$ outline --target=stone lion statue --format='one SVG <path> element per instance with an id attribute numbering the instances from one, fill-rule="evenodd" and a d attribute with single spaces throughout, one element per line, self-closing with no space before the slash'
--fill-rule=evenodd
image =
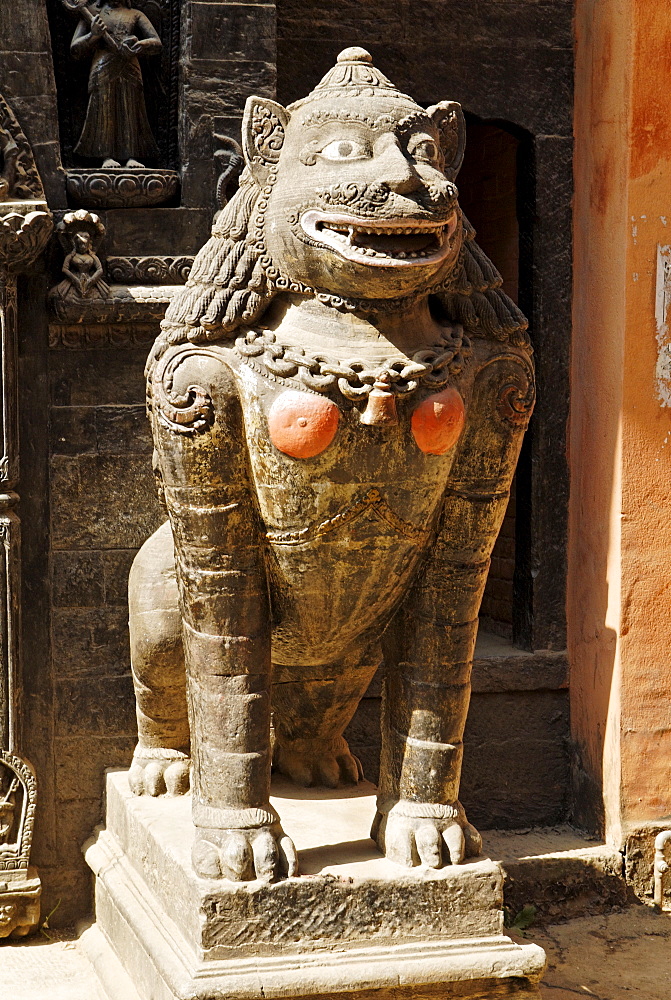
<path id="1" fill-rule="evenodd" d="M 356 784 L 363 773 L 342 735 L 382 658 L 385 666 L 380 783 L 372 836 L 391 860 L 405 866 L 456 864 L 480 851 L 480 839 L 457 799 L 478 612 L 493 545 L 504 515 L 522 436 L 533 405 L 533 374 L 525 318 L 501 289 L 501 277 L 473 239 L 474 232 L 459 208 L 455 180 L 463 155 L 465 131 L 460 105 L 446 101 L 424 110 L 390 83 L 361 48 L 349 48 L 309 96 L 287 108 L 263 98 L 248 99 L 243 124 L 245 167 L 238 193 L 220 214 L 183 290 L 172 300 L 148 363 L 148 396 L 157 471 L 169 518 L 138 553 L 130 577 L 131 646 L 140 732 L 129 779 L 135 794 L 184 793 L 193 774 L 194 866 L 200 876 L 266 880 L 297 871 L 296 852 L 269 800 L 271 766 L 301 785 Z"/>

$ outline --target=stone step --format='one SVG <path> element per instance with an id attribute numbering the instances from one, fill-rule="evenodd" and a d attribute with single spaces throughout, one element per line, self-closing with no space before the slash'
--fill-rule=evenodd
<path id="1" fill-rule="evenodd" d="M 504 887 L 504 904 L 513 917 L 529 904 L 536 908 L 535 922 L 540 925 L 606 912 L 613 908 L 627 905 L 630 895 L 626 885 L 623 855 L 615 848 L 590 838 L 567 825 L 506 831 L 483 831 L 483 857 L 501 862 L 506 876 Z"/>

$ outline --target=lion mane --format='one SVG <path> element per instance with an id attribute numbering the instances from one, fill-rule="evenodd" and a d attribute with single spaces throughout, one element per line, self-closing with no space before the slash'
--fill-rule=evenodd
<path id="1" fill-rule="evenodd" d="M 264 218 L 270 187 L 260 187 L 247 167 L 242 175 L 239 189 L 215 222 L 211 237 L 198 254 L 186 284 L 169 306 L 150 359 L 152 365 L 168 347 L 186 343 L 206 343 L 232 339 L 238 328 L 259 322 L 274 297 L 283 292 L 311 295 L 341 310 L 354 312 L 364 308 L 366 312 L 399 308 L 398 300 L 359 301 L 319 292 L 305 285 L 292 281 L 282 273 L 281 264 L 270 259 L 263 238 Z M 501 275 L 475 241 L 475 231 L 462 212 L 464 241 L 457 263 L 450 275 L 429 292 L 440 301 L 442 313 L 448 321 L 461 324 L 469 335 L 489 337 L 529 350 L 528 322 L 513 301 L 503 292 Z"/>

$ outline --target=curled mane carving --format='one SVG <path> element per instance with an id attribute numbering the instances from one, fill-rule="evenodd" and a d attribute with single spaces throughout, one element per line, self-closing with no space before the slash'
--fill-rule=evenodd
<path id="1" fill-rule="evenodd" d="M 260 319 L 276 295 L 286 290 L 316 295 L 317 291 L 292 285 L 268 256 L 264 245 L 256 240 L 251 221 L 263 224 L 263 213 L 259 205 L 263 193 L 247 168 L 242 176 L 239 190 L 222 212 L 213 228 L 211 237 L 199 252 L 185 287 L 169 306 L 152 354 L 155 360 L 170 346 L 186 343 L 205 343 L 231 339 L 238 328 L 251 325 Z M 448 320 L 461 324 L 471 336 L 483 335 L 529 349 L 528 321 L 513 301 L 502 290 L 502 277 L 475 240 L 475 231 L 464 216 L 464 244 L 458 265 L 450 278 L 434 291 Z M 359 303 L 341 300 L 332 304 L 353 312 Z M 393 302 L 377 304 L 381 307 L 393 308 Z"/>

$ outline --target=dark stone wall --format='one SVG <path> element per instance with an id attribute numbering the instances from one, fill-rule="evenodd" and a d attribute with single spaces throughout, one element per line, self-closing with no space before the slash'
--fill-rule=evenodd
<path id="1" fill-rule="evenodd" d="M 65 206 L 64 176 L 61 166 L 56 98 L 51 41 L 45 4 L 34 0 L 13 0 L 0 4 L 0 91 L 11 106 L 32 147 L 50 208 L 60 208 Z"/>
<path id="2" fill-rule="evenodd" d="M 335 55 L 345 46 L 360 45 L 372 52 L 377 66 L 400 88 L 424 104 L 441 99 L 458 100 L 469 111 L 483 118 L 509 120 L 535 135 L 571 136 L 572 120 L 573 40 L 572 32 L 573 0 L 440 0 L 334 0 L 326 5 L 320 0 L 280 0 L 277 4 L 278 66 L 278 99 L 284 103 L 302 97 L 333 64 Z"/>
<path id="3" fill-rule="evenodd" d="M 62 919 L 72 919 L 74 901 L 80 909 L 88 893 L 91 877 L 81 853 L 81 845 L 102 815 L 103 772 L 107 767 L 128 766 L 137 737 L 129 652 L 127 590 L 128 570 L 137 549 L 165 518 L 156 498 L 151 463 L 151 440 L 144 408 L 146 347 L 117 347 L 92 350 L 51 350 L 48 355 L 50 523 L 51 551 L 49 573 L 51 589 L 50 640 L 54 706 L 53 751 L 58 864 L 69 871 L 68 879 L 75 892 L 64 897 Z"/>

